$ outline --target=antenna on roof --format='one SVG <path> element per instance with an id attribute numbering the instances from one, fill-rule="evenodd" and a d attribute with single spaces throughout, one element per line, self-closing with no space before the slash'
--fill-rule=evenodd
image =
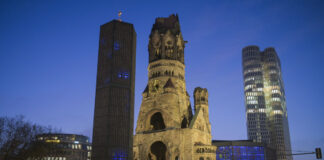
<path id="1" fill-rule="evenodd" d="M 121 19 L 122 11 L 119 11 L 118 14 L 118 21 L 122 22 L 120 21 L 123 21 Z"/>

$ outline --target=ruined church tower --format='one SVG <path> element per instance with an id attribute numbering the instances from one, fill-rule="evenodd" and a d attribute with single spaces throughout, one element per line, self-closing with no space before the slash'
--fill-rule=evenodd
<path id="1" fill-rule="evenodd" d="M 133 150 L 134 154 L 133 156 L 134 160 L 195 160 L 199 159 L 212 160 L 216 159 L 216 147 L 211 145 L 211 130 L 208 112 L 208 94 L 207 89 L 200 88 L 196 88 L 194 92 L 195 112 L 194 116 L 191 107 L 190 98 L 186 89 L 185 76 L 184 50 L 185 45 L 180 28 L 179 20 L 177 15 L 172 15 L 166 18 L 157 18 L 152 28 L 149 38 L 149 43 L 148 47 L 149 55 L 148 75 L 149 79 L 146 87 L 142 94 L 142 102 L 137 122 L 136 133 L 134 136 Z"/>

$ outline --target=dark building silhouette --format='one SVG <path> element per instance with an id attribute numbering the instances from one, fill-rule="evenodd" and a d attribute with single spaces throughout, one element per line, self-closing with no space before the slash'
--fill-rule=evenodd
<path id="1" fill-rule="evenodd" d="M 285 95 L 284 86 L 282 78 L 281 67 L 280 60 L 274 48 L 270 47 L 261 52 L 258 46 L 248 46 L 242 49 L 242 59 L 244 82 L 244 88 L 248 135 L 249 138 L 257 142 L 264 142 L 275 147 L 278 160 L 292 160 L 291 151 L 290 136 L 288 122 L 288 118 Z"/>
<path id="2" fill-rule="evenodd" d="M 132 159 L 133 133 L 133 127 L 134 97 L 136 48 L 136 33 L 132 24 L 114 20 L 105 24 L 100 27 L 99 53 L 98 60 L 97 78 L 95 104 L 93 135 L 93 148 L 92 159 L 95 160 L 120 159 Z"/>

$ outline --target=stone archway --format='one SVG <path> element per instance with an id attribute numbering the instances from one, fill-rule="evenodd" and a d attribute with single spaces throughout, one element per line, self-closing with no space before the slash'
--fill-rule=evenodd
<path id="1" fill-rule="evenodd" d="M 167 149 L 166 145 L 162 142 L 161 141 L 157 141 L 153 143 L 150 148 L 152 155 L 153 153 L 154 158 L 152 156 L 152 160 L 155 159 L 153 160 L 166 160 L 166 153 Z M 151 158 L 150 156 L 149 159 Z"/>

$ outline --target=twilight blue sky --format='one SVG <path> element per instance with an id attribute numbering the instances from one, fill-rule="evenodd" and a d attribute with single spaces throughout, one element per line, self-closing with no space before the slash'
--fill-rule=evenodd
<path id="1" fill-rule="evenodd" d="M 110 1 L 70 0 L 0 0 L 0 116 L 14 116 L 20 114 L 24 115 L 29 121 L 62 129 L 63 132 L 82 134 L 92 137 L 92 130 L 98 50 L 99 32 L 100 25 L 117 18 L 118 10 L 123 10 L 122 20 L 134 24 L 137 34 L 136 89 L 135 110 L 135 123 L 141 102 L 141 94 L 145 87 L 147 82 L 148 53 L 147 48 L 149 33 L 156 17 L 166 17 L 173 13 L 178 13 L 184 39 L 188 41 L 185 51 L 186 75 L 187 89 L 191 96 L 196 86 L 206 87 L 209 92 L 210 117 L 213 139 L 247 139 L 241 60 L 241 49 L 249 44 L 259 45 L 261 49 L 271 46 L 275 48 L 281 60 L 286 93 L 289 123 L 293 152 L 304 151 L 313 151 L 315 147 L 324 147 L 324 103 L 323 99 L 324 57 L 324 0 L 243 0 L 195 1 L 182 0 L 148 1 L 131 1 L 115 0 Z M 308 156 L 295 156 L 295 159 L 315 159 L 315 155 Z"/>

